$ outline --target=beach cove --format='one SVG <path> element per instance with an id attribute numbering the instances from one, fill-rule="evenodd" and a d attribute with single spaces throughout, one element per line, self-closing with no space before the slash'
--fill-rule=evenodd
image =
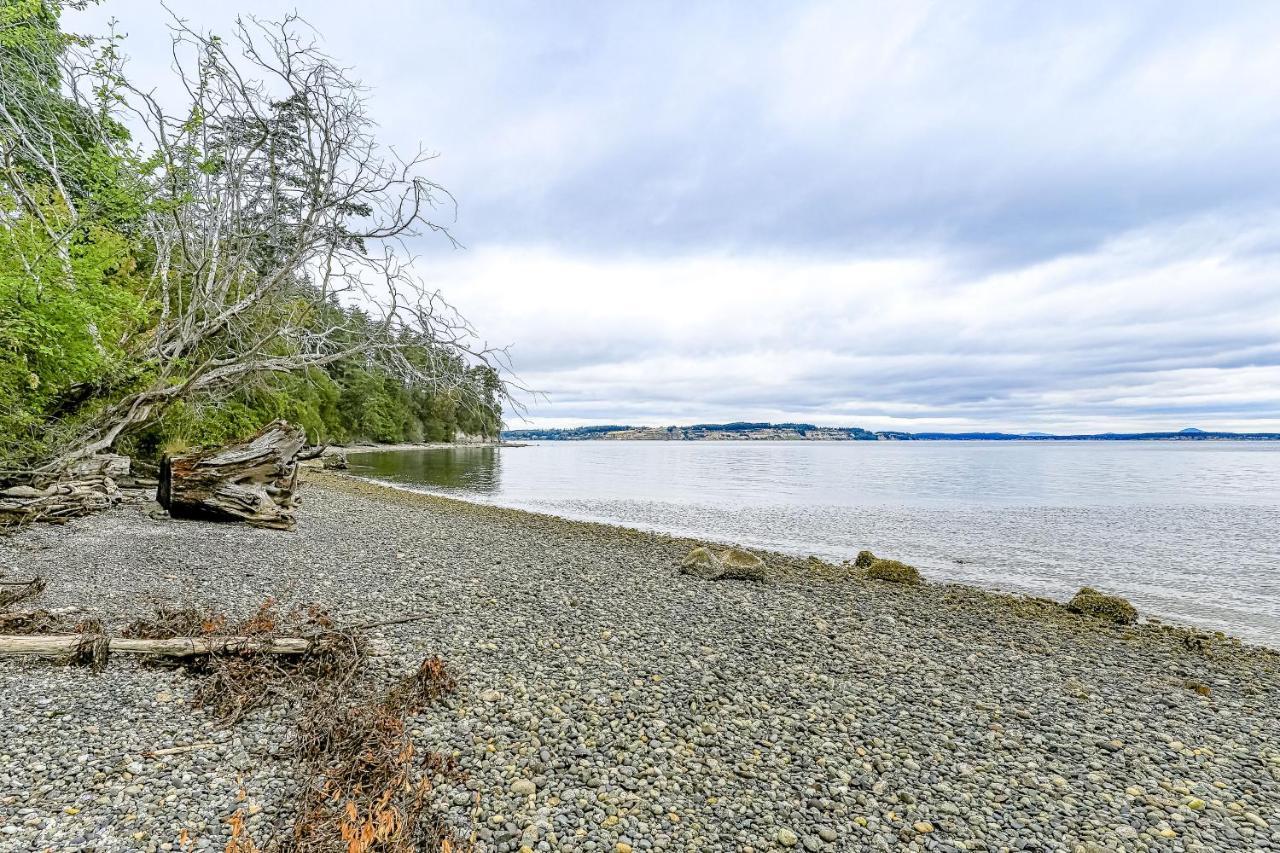
<path id="1" fill-rule="evenodd" d="M 1206 632 L 1151 623 L 1123 627 L 1077 615 L 1050 602 L 941 583 L 909 587 L 864 579 L 848 567 L 766 553 L 767 583 L 698 580 L 676 569 L 697 541 L 400 491 L 343 476 L 308 471 L 295 533 L 153 518 L 142 500 L 56 528 L 35 527 L 0 540 L 3 566 L 47 579 L 44 607 L 79 607 L 110 621 L 142 615 L 158 600 L 253 611 L 264 599 L 320 602 L 351 622 L 425 612 L 432 618 L 376 629 L 375 677 L 392 678 L 426 655 L 440 654 L 460 685 L 456 694 L 409 720 L 415 744 L 456 757 L 466 781 L 443 781 L 431 791 L 437 811 L 479 850 L 1045 850 L 1280 849 L 1280 653 Z M 0 724 L 8 734 L 0 754 L 0 847 L 8 849 L 174 850 L 184 828 L 196 849 L 222 849 L 228 817 L 246 796 L 255 830 L 287 825 L 298 783 L 288 757 L 289 709 L 271 705 L 224 729 L 188 703 L 191 683 L 178 673 L 121 661 L 100 675 L 40 660 L 0 660 Z M 209 748 L 144 760 L 146 749 L 208 741 Z"/>

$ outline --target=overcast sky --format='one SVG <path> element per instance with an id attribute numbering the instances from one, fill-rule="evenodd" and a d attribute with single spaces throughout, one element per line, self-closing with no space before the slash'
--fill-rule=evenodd
<path id="1" fill-rule="evenodd" d="M 1183 428 L 1280 429 L 1280 2 L 767 2 L 279 2 L 256 0 L 241 7 L 267 17 L 296 9 L 324 36 L 324 46 L 370 86 L 372 108 L 388 143 L 407 148 L 421 142 L 440 154 L 428 173 L 459 199 L 454 231 L 465 250 L 423 240 L 420 267 L 493 343 L 510 343 L 520 379 L 549 397 L 531 403 L 528 422 L 539 425 L 774 420 L 903 429 L 991 428 L 1052 431 Z M 96 10 L 68 15 L 68 29 L 92 32 L 113 15 L 125 33 L 134 76 L 163 86 L 168 54 L 164 11 L 151 0 L 109 0 Z M 227 31 L 234 5 L 173 0 L 169 7 L 198 26 Z"/>

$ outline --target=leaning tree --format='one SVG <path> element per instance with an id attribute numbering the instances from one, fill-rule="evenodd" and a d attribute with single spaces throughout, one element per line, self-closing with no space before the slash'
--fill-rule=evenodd
<path id="1" fill-rule="evenodd" d="M 195 30 L 179 20 L 172 23 L 173 63 L 180 103 L 132 83 L 121 73 L 113 50 L 91 64 L 99 118 L 109 111 L 148 140 L 135 154 L 146 198 L 135 228 L 138 260 L 146 272 L 145 317 L 112 341 L 125 367 L 101 385 L 69 396 L 68 414 L 54 427 L 59 440 L 40 468 L 45 473 L 65 470 L 84 458 L 111 449 L 121 437 L 153 421 L 177 401 L 217 398 L 265 374 L 298 373 L 343 360 L 373 364 L 408 384 L 442 391 L 474 380 L 473 365 L 504 366 L 504 352 L 479 342 L 468 322 L 415 275 L 407 241 L 429 232 L 454 240 L 435 216 L 452 198 L 420 173 L 431 156 L 420 149 L 408 157 L 378 143 L 363 87 L 319 48 L 303 21 L 291 16 L 279 23 L 239 18 L 230 39 Z M 58 163 L 49 161 L 37 115 L 34 131 L 12 118 L 54 185 L 61 180 Z"/>

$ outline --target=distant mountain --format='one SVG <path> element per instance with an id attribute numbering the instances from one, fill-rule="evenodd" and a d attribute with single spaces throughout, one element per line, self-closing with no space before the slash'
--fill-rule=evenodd
<path id="1" fill-rule="evenodd" d="M 589 426 L 561 429 L 506 430 L 502 434 L 503 440 L 609 440 L 698 441 L 746 440 L 755 441 L 928 441 L 932 440 L 1035 441 L 1079 441 L 1190 440 L 1247 441 L 1280 440 L 1280 433 L 1235 433 L 1188 428 L 1175 432 L 1076 434 L 1061 435 L 1037 432 L 1017 434 L 998 432 L 934 432 L 870 431 L 857 427 L 824 427 L 803 423 L 732 422 L 724 424 L 697 424 L 689 426 L 650 427 L 621 425 Z"/>

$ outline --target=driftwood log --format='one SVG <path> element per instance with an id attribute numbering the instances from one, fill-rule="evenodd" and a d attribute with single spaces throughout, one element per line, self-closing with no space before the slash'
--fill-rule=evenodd
<path id="1" fill-rule="evenodd" d="M 58 634 L 54 635 L 22 635 L 0 636 L 0 655 L 66 656 L 72 654 L 88 643 L 105 641 L 110 652 L 162 657 L 181 658 L 212 654 L 263 654 L 294 655 L 307 653 L 311 646 L 311 641 L 304 638 L 204 637 L 182 637 L 166 639 L 146 639 L 115 637 L 87 634 Z"/>
<path id="2" fill-rule="evenodd" d="M 251 525 L 279 529 L 290 529 L 294 526 L 295 493 L 297 482 L 297 454 L 305 442 L 305 431 L 278 419 L 245 441 L 223 447 L 163 458 L 161 465 L 156 499 L 173 517 L 241 520 Z"/>
<path id="3" fill-rule="evenodd" d="M 59 522 L 108 508 L 122 499 L 119 490 L 111 477 L 101 474 L 47 483 L 11 485 L 0 489 L 0 526 L 11 526 L 37 521 Z"/>
<path id="4" fill-rule="evenodd" d="M 0 636 L 0 656 L 35 656 L 60 658 L 75 664 L 89 665 L 97 672 L 105 667 L 112 653 L 125 653 L 154 657 L 182 659 L 214 654 L 251 655 L 302 655 L 311 649 L 311 641 L 303 638 L 261 638 L 237 636 L 225 637 L 183 637 L 160 639 L 122 638 L 90 633 L 75 634 L 17 635 Z"/>

